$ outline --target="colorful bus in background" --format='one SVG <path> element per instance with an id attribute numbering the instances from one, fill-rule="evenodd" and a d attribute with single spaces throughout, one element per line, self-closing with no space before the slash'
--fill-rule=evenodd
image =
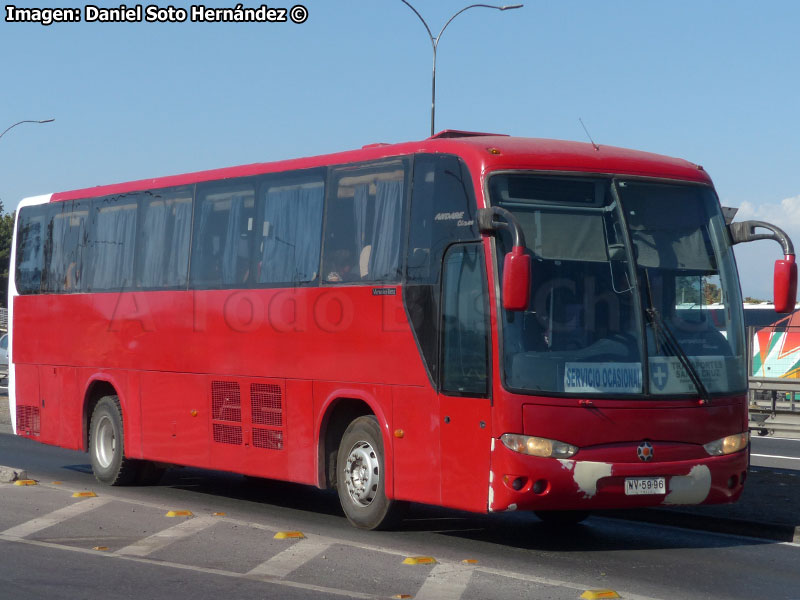
<path id="1" fill-rule="evenodd" d="M 781 242 L 784 257 L 775 264 L 778 311 L 795 305 L 796 273 L 792 243 L 778 228 L 759 222 L 726 224 L 710 178 L 701 167 L 682 160 L 606 146 L 447 130 L 420 142 L 372 145 L 350 152 L 102 186 L 25 199 L 17 212 L 10 285 L 10 404 L 16 435 L 89 452 L 96 479 L 111 485 L 154 482 L 168 464 L 190 465 L 337 489 L 346 517 L 359 528 L 387 527 L 410 501 L 481 512 L 526 510 L 550 520 L 578 522 L 594 509 L 732 502 L 741 494 L 748 464 L 747 361 L 742 302 L 731 245 L 767 237 Z M 715 321 L 703 310 L 677 311 L 678 301 L 702 306 L 711 288 L 724 308 Z"/>
<path id="2" fill-rule="evenodd" d="M 773 378 L 796 379 L 800 378 L 800 310 L 784 315 L 775 313 L 773 307 L 766 305 L 758 305 L 752 309 L 745 311 L 745 324 L 751 337 L 751 351 L 752 361 L 751 378 Z M 753 315 L 752 319 L 747 318 L 749 314 Z"/>

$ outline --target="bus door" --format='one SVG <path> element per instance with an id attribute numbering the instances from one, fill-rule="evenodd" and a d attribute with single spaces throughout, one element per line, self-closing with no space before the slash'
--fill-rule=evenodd
<path id="1" fill-rule="evenodd" d="M 442 464 L 442 503 L 447 506 L 476 511 L 485 511 L 487 507 L 489 482 L 491 431 L 491 402 L 489 396 L 489 338 L 487 282 L 482 246 L 479 242 L 452 246 L 445 255 L 442 276 L 442 312 L 440 358 L 441 372 L 440 421 Z"/>

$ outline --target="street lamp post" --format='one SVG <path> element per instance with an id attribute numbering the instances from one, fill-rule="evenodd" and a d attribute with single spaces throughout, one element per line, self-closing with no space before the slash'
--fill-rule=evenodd
<path id="1" fill-rule="evenodd" d="M 56 119 L 48 119 L 44 120 L 23 120 L 13 124 L 7 128 L 0 134 L 1 139 L 8 131 L 17 126 L 24 123 L 34 123 L 41 124 L 53 122 Z"/>
<path id="2" fill-rule="evenodd" d="M 438 35 L 434 37 L 427 23 L 416 9 L 406 0 L 400 0 L 405 4 L 414 12 L 423 24 L 431 40 L 433 51 L 432 90 L 431 121 L 431 137 L 435 132 L 435 101 L 436 79 L 436 62 L 438 43 L 444 31 L 453 20 L 462 13 L 469 9 L 479 7 L 495 9 L 502 11 L 521 8 L 524 4 L 519 4 L 498 6 L 485 4 L 474 4 L 464 7 L 453 15 L 445 24 L 440 31 Z"/>

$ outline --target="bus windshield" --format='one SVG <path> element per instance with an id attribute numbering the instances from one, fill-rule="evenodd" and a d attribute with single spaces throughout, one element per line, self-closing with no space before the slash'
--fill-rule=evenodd
<path id="1" fill-rule="evenodd" d="M 526 311 L 503 311 L 503 373 L 507 387 L 520 392 L 610 396 L 710 396 L 744 391 L 746 384 L 741 299 L 734 261 L 720 208 L 712 189 L 702 185 L 661 183 L 652 181 L 554 177 L 523 173 L 500 173 L 490 178 L 489 188 L 492 204 L 511 210 L 524 230 L 528 250 L 532 257 L 531 300 Z M 499 235 L 499 256 L 510 250 L 510 236 Z M 724 308 L 713 317 L 706 307 Z"/>

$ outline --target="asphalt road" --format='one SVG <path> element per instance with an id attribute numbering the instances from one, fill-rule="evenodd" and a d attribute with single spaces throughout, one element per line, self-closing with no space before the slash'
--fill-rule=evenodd
<path id="1" fill-rule="evenodd" d="M 792 439 L 753 436 L 751 442 L 751 463 L 756 466 L 760 466 L 781 469 L 795 470 L 800 471 L 800 440 Z"/>
<path id="2" fill-rule="evenodd" d="M 0 434 L 0 464 L 26 468 L 40 485 L 29 487 L 0 484 L 0 598 L 169 598 L 173 600 L 214 598 L 387 598 L 397 595 L 437 599 L 578 598 L 589 589 L 614 589 L 624 598 L 693 599 L 754 598 L 795 599 L 800 597 L 800 546 L 596 517 L 573 529 L 552 529 L 528 514 L 476 515 L 416 506 L 399 532 L 363 532 L 350 527 L 341 514 L 335 494 L 293 484 L 251 481 L 235 475 L 191 469 L 173 469 L 157 487 L 107 488 L 97 484 L 88 470 L 86 455 Z M 306 539 L 275 540 L 275 532 L 302 530 Z M 434 556 L 436 564 L 405 565 L 405 557 Z M 96 491 L 97 498 L 72 498 L 73 491 Z M 168 510 L 190 510 L 192 517 L 166 517 Z"/>

